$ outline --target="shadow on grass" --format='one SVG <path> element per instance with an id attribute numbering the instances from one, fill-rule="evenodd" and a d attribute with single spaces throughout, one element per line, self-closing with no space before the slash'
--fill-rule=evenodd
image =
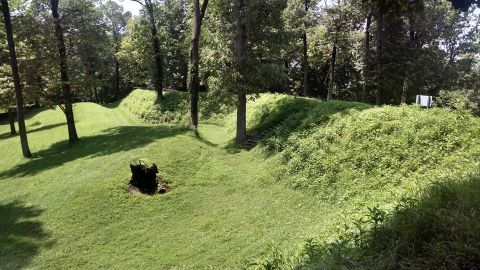
<path id="1" fill-rule="evenodd" d="M 68 124 L 64 123 L 55 123 L 57 124 L 53 124 L 44 126 L 37 128 L 33 127 L 27 128 L 27 134 L 38 132 L 44 131 L 47 130 L 56 128 L 61 126 L 65 126 Z"/>
<path id="2" fill-rule="evenodd" d="M 22 269 L 27 267 L 32 259 L 38 252 L 40 248 L 50 247 L 55 243 L 51 240 L 48 240 L 49 236 L 44 230 L 41 222 L 35 220 L 44 210 L 29 206 L 25 206 L 17 201 L 6 204 L 0 204 L 0 269 Z"/>
<path id="3" fill-rule="evenodd" d="M 390 215 L 376 208 L 370 210 L 370 218 L 362 222 L 356 222 L 357 228 L 363 228 L 355 233 L 346 235 L 332 244 L 317 244 L 307 243 L 305 250 L 307 261 L 296 269 L 479 269 L 480 262 L 480 176 L 473 176 L 466 180 L 454 180 L 447 182 L 434 184 L 418 199 L 404 199 Z"/>
<path id="4" fill-rule="evenodd" d="M 187 132 L 187 128 L 177 127 L 151 126 L 124 126 L 107 129 L 98 135 L 87 137 L 82 137 L 79 142 L 72 145 L 65 141 L 55 143 L 48 148 L 35 154 L 35 158 L 19 165 L 7 171 L 0 173 L 0 178 L 19 177 L 33 175 L 49 169 L 61 166 L 66 163 L 85 157 L 94 157 L 108 155 L 141 147 L 146 145 L 156 140 L 168 137 L 173 137 Z"/>
<path id="5" fill-rule="evenodd" d="M 31 127 L 27 127 L 27 134 L 36 133 L 34 132 L 39 132 L 47 130 L 66 125 L 66 123 L 56 123 L 58 124 L 54 124 L 43 126 L 39 128 Z M 5 133 L 0 135 L 0 139 L 5 139 L 14 137 L 18 135 L 18 130 L 17 133 L 15 135 L 11 135 L 11 133 L 9 132 Z"/>
<path id="6" fill-rule="evenodd" d="M 16 134 L 12 135 L 11 132 L 7 132 L 7 133 L 0 134 L 0 140 L 3 139 L 13 138 L 14 137 L 18 135 L 18 131 Z"/>

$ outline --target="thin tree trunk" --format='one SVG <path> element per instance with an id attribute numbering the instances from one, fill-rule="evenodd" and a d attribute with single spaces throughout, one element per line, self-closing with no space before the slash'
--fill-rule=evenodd
<path id="1" fill-rule="evenodd" d="M 364 82 L 362 90 L 362 100 L 363 102 L 367 102 L 367 89 L 369 85 L 370 77 L 370 66 L 369 62 L 370 44 L 370 30 L 372 18 L 372 14 L 370 13 L 367 17 L 366 21 L 365 36 L 365 44 L 364 59 L 364 63 L 363 72 Z"/>
<path id="2" fill-rule="evenodd" d="M 119 62 L 117 58 L 115 56 L 115 100 L 118 100 L 120 97 L 120 81 Z"/>
<path id="3" fill-rule="evenodd" d="M 98 90 L 96 86 L 94 88 L 94 93 L 95 103 L 99 104 L 97 103 L 99 103 L 98 94 Z"/>
<path id="4" fill-rule="evenodd" d="M 412 73 L 414 64 L 416 59 L 416 55 L 414 50 L 415 46 L 416 38 L 415 15 L 413 10 L 409 8 L 408 12 L 409 32 L 409 37 L 410 37 L 409 41 L 408 46 L 410 53 L 407 59 L 405 74 L 404 80 L 401 97 L 401 104 L 406 104 L 407 100 L 408 91 L 410 87 L 412 80 Z"/>
<path id="5" fill-rule="evenodd" d="M 235 12 L 236 16 L 237 23 L 236 44 L 236 50 L 238 65 L 238 71 L 240 78 L 238 83 L 237 98 L 237 118 L 236 141 L 237 144 L 240 145 L 244 143 L 246 139 L 246 91 L 245 80 L 247 68 L 246 64 L 247 36 L 246 31 L 245 4 L 245 0 L 236 0 Z"/>
<path id="6" fill-rule="evenodd" d="M 58 11 L 58 6 L 59 0 L 51 0 L 52 16 L 54 20 L 55 30 L 55 36 L 57 40 L 57 44 L 59 53 L 60 67 L 60 72 L 62 85 L 62 89 L 64 101 L 64 112 L 66 116 L 68 131 L 69 138 L 69 142 L 72 143 L 78 141 L 78 137 L 76 129 L 72 104 L 73 100 L 70 83 L 69 84 L 68 68 L 66 51 L 64 39 L 63 30 L 61 24 L 60 17 Z"/>
<path id="7" fill-rule="evenodd" d="M 379 7 L 377 17 L 377 23 L 376 44 L 377 48 L 376 52 L 377 72 L 377 82 L 376 101 L 376 105 L 381 105 L 381 97 L 383 90 L 383 70 L 382 72 L 383 67 L 382 63 L 383 51 L 382 53 L 383 47 L 383 18 L 384 20 L 383 8 Z"/>
<path id="8" fill-rule="evenodd" d="M 187 87 L 190 94 L 190 128 L 198 134 L 198 112 L 199 92 L 200 88 L 199 69 L 200 56 L 199 51 L 199 45 L 201 34 L 201 26 L 204 15 L 208 4 L 208 0 L 204 0 L 202 6 L 200 6 L 199 0 L 194 0 L 194 15 L 192 28 L 192 33 L 189 64 L 188 77 L 188 83 Z"/>
<path id="9" fill-rule="evenodd" d="M 409 73 L 408 69 L 406 72 L 407 74 L 405 76 L 403 85 L 402 89 L 401 102 L 399 103 L 404 104 L 406 104 L 407 100 L 407 96 L 408 90 L 410 86 L 410 81 L 408 77 L 409 77 L 408 73 Z"/>
<path id="10" fill-rule="evenodd" d="M 303 42 L 303 90 L 303 94 L 304 96 L 308 96 L 308 67 L 309 63 L 308 56 L 308 43 L 306 29 L 303 31 L 303 38 L 302 36 Z M 305 11 L 308 12 L 308 0 L 304 0 L 305 7 Z M 305 24 L 305 29 L 306 27 L 306 25 Z"/>
<path id="11" fill-rule="evenodd" d="M 163 99 L 163 59 L 161 51 L 160 46 L 154 14 L 154 8 L 153 3 L 149 0 L 145 0 L 145 6 L 148 13 L 149 17 L 151 32 L 151 37 L 152 47 L 154 55 L 154 68 L 153 81 L 154 87 L 158 94 L 158 98 L 159 100 Z"/>
<path id="12" fill-rule="evenodd" d="M 308 50 L 307 35 L 305 31 L 303 34 L 303 79 L 303 94 L 304 96 L 308 96 Z"/>
<path id="13" fill-rule="evenodd" d="M 332 50 L 330 67 L 329 78 L 329 83 L 327 95 L 327 101 L 331 101 L 332 99 L 334 87 L 335 83 L 334 84 L 335 78 L 335 71 L 336 61 L 337 47 L 335 43 Z"/>
<path id="14" fill-rule="evenodd" d="M 118 100 L 120 97 L 120 74 L 119 67 L 120 69 L 120 64 L 117 57 L 117 54 L 119 50 L 119 43 L 121 38 L 120 38 L 115 29 L 115 26 L 113 26 L 113 34 L 115 45 L 115 53 L 114 57 L 115 71 L 115 92 L 114 96 L 115 100 Z"/>
<path id="15" fill-rule="evenodd" d="M 9 122 L 11 133 L 12 136 L 16 135 L 15 121 L 14 116 L 14 112 L 12 108 L 9 108 L 8 111 L 8 116 Z"/>
<path id="16" fill-rule="evenodd" d="M 14 83 L 15 94 L 17 113 L 17 118 L 19 129 L 22 151 L 24 157 L 29 158 L 32 156 L 29 147 L 26 128 L 24 114 L 24 107 L 21 84 L 18 69 L 14 40 L 9 8 L 7 0 L 1 0 L 2 11 L 3 13 L 6 32 L 8 47 L 9 51 L 10 63 L 12 71 L 12 75 Z"/>

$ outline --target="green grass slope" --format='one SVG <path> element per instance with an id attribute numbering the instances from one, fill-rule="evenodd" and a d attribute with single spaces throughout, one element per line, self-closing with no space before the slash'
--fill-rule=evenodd
<path id="1" fill-rule="evenodd" d="M 173 90 L 164 92 L 164 99 L 160 101 L 157 100 L 157 93 L 153 91 L 140 89 L 136 89 L 128 96 L 121 101 L 118 105 L 121 109 L 130 113 L 137 119 L 143 122 L 159 124 L 179 124 L 184 125 L 188 123 L 189 119 L 189 94 L 185 92 L 175 91 Z M 200 102 L 199 106 L 200 114 L 200 119 L 204 122 L 214 122 L 220 118 L 223 118 L 226 113 L 232 112 L 233 108 L 229 106 L 217 104 L 208 100 L 203 93 L 200 96 Z"/>
<path id="2" fill-rule="evenodd" d="M 230 108 L 209 104 L 203 96 L 200 138 L 196 138 L 185 129 L 188 117 L 187 94 L 175 92 L 167 93 L 165 100 L 157 104 L 155 92 L 137 90 L 117 105 L 106 107 L 89 103 L 75 105 L 77 125 L 81 141 L 73 146 L 68 144 L 64 117 L 60 110 L 38 110 L 28 114 L 27 123 L 34 159 L 22 160 L 18 137 L 10 137 L 7 123 L 0 124 L 0 217 L 0 269 L 32 268 L 37 269 L 95 269 L 102 268 L 139 269 L 240 269 L 255 261 L 271 263 L 271 248 L 281 251 L 282 259 L 274 258 L 278 267 L 319 265 L 318 257 L 300 254 L 307 239 L 315 238 L 327 244 L 336 239 L 339 223 L 362 216 L 367 207 L 379 206 L 390 211 L 405 197 L 418 198 L 419 191 L 430 186 L 435 181 L 475 170 L 480 159 L 478 142 L 480 125 L 477 119 L 465 114 L 439 110 L 421 110 L 415 107 L 391 107 L 373 108 L 362 103 L 328 102 L 270 94 L 262 95 L 248 104 L 248 129 L 253 132 L 272 126 L 278 127 L 253 150 L 247 151 L 232 148 L 235 115 Z M 128 194 L 126 190 L 129 173 L 128 162 L 142 158 L 157 163 L 163 177 L 173 182 L 173 191 L 163 196 L 148 197 Z"/>
<path id="3" fill-rule="evenodd" d="M 312 241 L 308 240 L 301 258 L 293 265 L 284 260 L 268 261 L 278 269 L 392 269 L 476 269 L 480 264 L 480 205 L 480 178 L 477 174 L 464 178 L 455 178 L 435 184 L 421 192 L 417 198 L 406 198 L 399 203 L 390 214 L 377 208 L 371 208 L 368 219 L 356 220 L 356 226 L 343 233 L 336 241 L 329 243 Z"/>
<path id="4" fill-rule="evenodd" d="M 295 187 L 310 188 L 322 193 L 326 199 L 337 202 L 347 201 L 359 195 L 365 200 L 371 190 L 378 195 L 380 190 L 402 194 L 444 177 L 466 173 L 478 167 L 480 159 L 480 120 L 464 112 L 453 112 L 441 109 L 425 110 L 415 106 L 369 108 L 362 104 L 339 102 L 324 103 L 313 101 L 315 105 L 309 107 L 308 100 L 285 97 L 278 97 L 281 102 L 274 103 L 275 111 L 263 110 L 256 118 L 278 123 L 280 127 L 262 144 L 268 152 L 277 154 L 285 166 L 285 172 L 290 174 L 289 181 Z"/>
<path id="5" fill-rule="evenodd" d="M 89 269 L 110 268 L 133 269 L 200 269 L 204 268 L 237 269 L 269 252 L 271 245 L 288 246 L 291 241 L 298 241 L 319 231 L 333 212 L 321 202 L 302 192 L 285 189 L 283 184 L 273 182 L 270 175 L 270 166 L 261 156 L 243 152 L 234 153 L 214 144 L 230 139 L 230 134 L 209 125 L 201 126 L 205 139 L 196 139 L 181 126 L 162 126 L 139 123 L 136 119 L 119 108 L 106 108 L 90 102 L 75 105 L 77 127 L 81 140 L 75 145 L 68 145 L 64 116 L 60 110 L 44 110 L 29 114 L 27 121 L 30 142 L 35 158 L 27 161 L 21 158 L 18 137 L 9 138 L 6 122 L 0 125 L 1 147 L 0 168 L 0 269 L 32 268 L 37 269 Z M 129 195 L 126 190 L 129 173 L 129 161 L 147 158 L 159 165 L 162 176 L 172 182 L 174 189 L 169 195 L 153 197 Z M 210 135 L 227 139 L 210 139 Z"/>

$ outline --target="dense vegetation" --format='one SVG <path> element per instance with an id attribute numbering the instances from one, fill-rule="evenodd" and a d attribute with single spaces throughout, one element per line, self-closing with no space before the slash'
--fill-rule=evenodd
<path id="1" fill-rule="evenodd" d="M 71 104 L 76 101 L 113 102 L 129 94 L 134 87 L 152 88 L 156 90 L 158 99 L 163 99 L 163 88 L 169 88 L 189 92 L 189 125 L 192 130 L 197 130 L 199 112 L 199 91 L 204 90 L 220 106 L 235 103 L 237 108 L 236 131 L 236 144 L 246 143 L 246 95 L 267 92 L 278 92 L 330 100 L 335 99 L 380 104 L 401 104 L 414 102 L 417 93 L 438 96 L 438 105 L 470 110 L 479 113 L 478 23 L 477 1 L 440 0 L 388 1 L 383 0 L 326 2 L 312 0 L 236 1 L 165 0 L 128 0 L 141 7 L 139 14 L 133 14 L 113 0 L 97 2 L 88 0 L 76 1 L 12 1 L 4 0 L 3 7 L 5 30 L 0 31 L 0 37 L 8 40 L 9 46 L 0 46 L 0 73 L 4 78 L 0 83 L 0 106 L 11 113 L 15 103 L 34 104 L 38 106 L 60 105 L 65 114 L 69 130 L 69 141 L 74 143 L 78 138 Z M 30 156 L 21 111 L 17 111 L 24 156 Z M 8 79 L 10 72 L 14 81 Z"/>
<path id="2" fill-rule="evenodd" d="M 412 225 L 401 223 L 398 215 L 418 215 L 415 226 L 427 226 L 430 216 L 449 218 L 435 221 L 440 226 L 414 248 L 423 250 L 422 245 L 432 246 L 431 252 L 445 247 L 445 242 L 432 241 L 431 237 L 464 237 L 451 243 L 458 254 L 475 248 L 475 207 L 475 181 L 464 181 L 479 167 L 479 120 L 466 113 L 442 109 L 424 110 L 411 106 L 373 108 L 362 103 L 327 102 L 275 94 L 262 95 L 248 105 L 249 114 L 248 127 L 251 132 L 275 126 L 274 130 L 253 151 L 240 151 L 230 145 L 235 135 L 231 124 L 235 119 L 235 112 L 200 118 L 200 139 L 195 138 L 178 119 L 185 115 L 187 95 L 175 92 L 165 93 L 165 99 L 156 103 L 155 91 L 137 90 L 120 103 L 103 107 L 90 103 L 76 105 L 77 124 L 84 138 L 78 145 L 70 146 L 62 140 L 64 131 L 60 110 L 35 110 L 27 115 L 27 127 L 31 128 L 32 147 L 37 157 L 21 161 L 17 147 L 8 136 L 8 125 L 1 125 L 1 148 L 13 159 L 2 160 L 0 194 L 3 215 L 0 254 L 7 268 L 28 267 L 112 267 L 120 262 L 125 267 L 166 268 L 174 266 L 228 268 L 252 267 L 272 263 L 280 268 L 317 266 L 325 264 L 366 265 L 380 262 L 394 266 L 401 262 L 374 252 L 392 242 L 406 245 L 398 248 L 399 254 L 407 261 L 403 250 L 409 250 L 410 231 L 401 229 Z M 130 196 L 126 193 L 128 161 L 147 158 L 160 164 L 161 175 L 172 182 L 174 190 L 163 197 Z M 143 107 L 145 112 L 168 111 L 169 106 L 183 108 L 164 119 L 148 117 L 149 113 L 131 114 L 139 104 L 151 104 Z M 442 215 L 449 210 L 466 222 L 456 226 L 474 226 L 449 236 L 443 232 L 452 225 L 452 215 Z M 381 235 L 371 230 L 368 207 L 374 209 Z M 361 238 L 353 225 L 360 218 L 364 218 Z M 429 191 L 431 183 L 444 182 L 437 193 Z M 451 204 L 436 198 L 443 189 Z M 436 259 L 425 253 L 420 257 L 411 252 L 411 258 Z M 428 261 L 417 260 L 409 263 L 433 265 Z M 324 250 L 335 251 L 334 247 L 341 251 L 341 257 Z M 153 248 L 157 256 L 144 259 Z M 470 256 L 466 255 L 464 263 L 473 263 Z M 133 249 L 137 251 L 135 256 L 126 255 Z M 271 258 L 271 245 L 277 250 Z M 150 125 L 150 121 L 169 125 Z M 363 130 L 376 135 L 365 136 Z M 459 261 L 453 256 L 450 264 Z M 377 148 L 372 141 L 383 144 Z M 462 189 L 467 184 L 471 189 Z"/>
<path id="3" fill-rule="evenodd" d="M 124 0 L 54 0 L 46 1 L 0 0 L 0 113 L 0 269 L 50 268 L 156 268 L 373 269 L 456 269 L 479 268 L 480 115 L 480 17 L 478 0 L 356 0 L 334 1 L 300 0 Z M 147 187 L 140 187 L 141 179 L 129 179 L 128 164 L 150 164 L 154 162 Z M 418 94 L 435 96 L 433 110 L 411 105 Z M 154 194 L 160 182 L 168 186 L 168 193 Z M 126 3 L 138 5 L 138 14 L 123 9 Z M 135 194 L 134 187 L 152 196 Z"/>

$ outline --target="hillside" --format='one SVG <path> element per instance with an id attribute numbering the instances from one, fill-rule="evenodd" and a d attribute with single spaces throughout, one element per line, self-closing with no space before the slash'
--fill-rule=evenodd
<path id="1" fill-rule="evenodd" d="M 0 215 L 7 218 L 0 220 L 0 261 L 6 262 L 4 268 L 113 268 L 179 269 L 206 268 L 238 269 L 255 262 L 275 265 L 280 268 L 315 267 L 326 262 L 330 258 L 314 256 L 338 237 L 348 235 L 338 229 L 343 224 L 351 225 L 355 219 L 370 214 L 368 207 L 394 213 L 402 198 L 422 199 L 422 190 L 429 190 L 434 182 L 468 184 L 476 191 L 478 186 L 469 176 L 478 170 L 480 159 L 480 121 L 468 114 L 440 109 L 424 110 L 411 106 L 374 108 L 366 104 L 336 101 L 327 103 L 316 100 L 269 94 L 262 95 L 248 105 L 248 128 L 253 132 L 275 127 L 252 151 L 232 148 L 234 113 L 230 107 L 219 108 L 202 100 L 201 138 L 196 138 L 185 129 L 188 109 L 185 93 L 172 92 L 158 105 L 154 91 L 136 90 L 120 103 L 105 107 L 90 103 L 76 104 L 75 110 L 81 142 L 68 146 L 64 118 L 60 110 L 39 110 L 29 113 L 27 121 L 34 160 L 21 160 L 18 138 L 9 138 L 7 123 L 0 123 L 0 148 L 3 153 L 0 164 Z M 126 190 L 129 173 L 128 162 L 145 158 L 159 165 L 162 176 L 172 182 L 173 191 L 165 196 L 148 197 L 128 194 Z M 462 219 L 465 224 L 478 216 L 473 214 Z M 462 202 L 469 210 L 477 205 Z M 317 244 L 304 247 L 313 238 Z M 461 188 L 451 187 L 453 193 Z"/>

